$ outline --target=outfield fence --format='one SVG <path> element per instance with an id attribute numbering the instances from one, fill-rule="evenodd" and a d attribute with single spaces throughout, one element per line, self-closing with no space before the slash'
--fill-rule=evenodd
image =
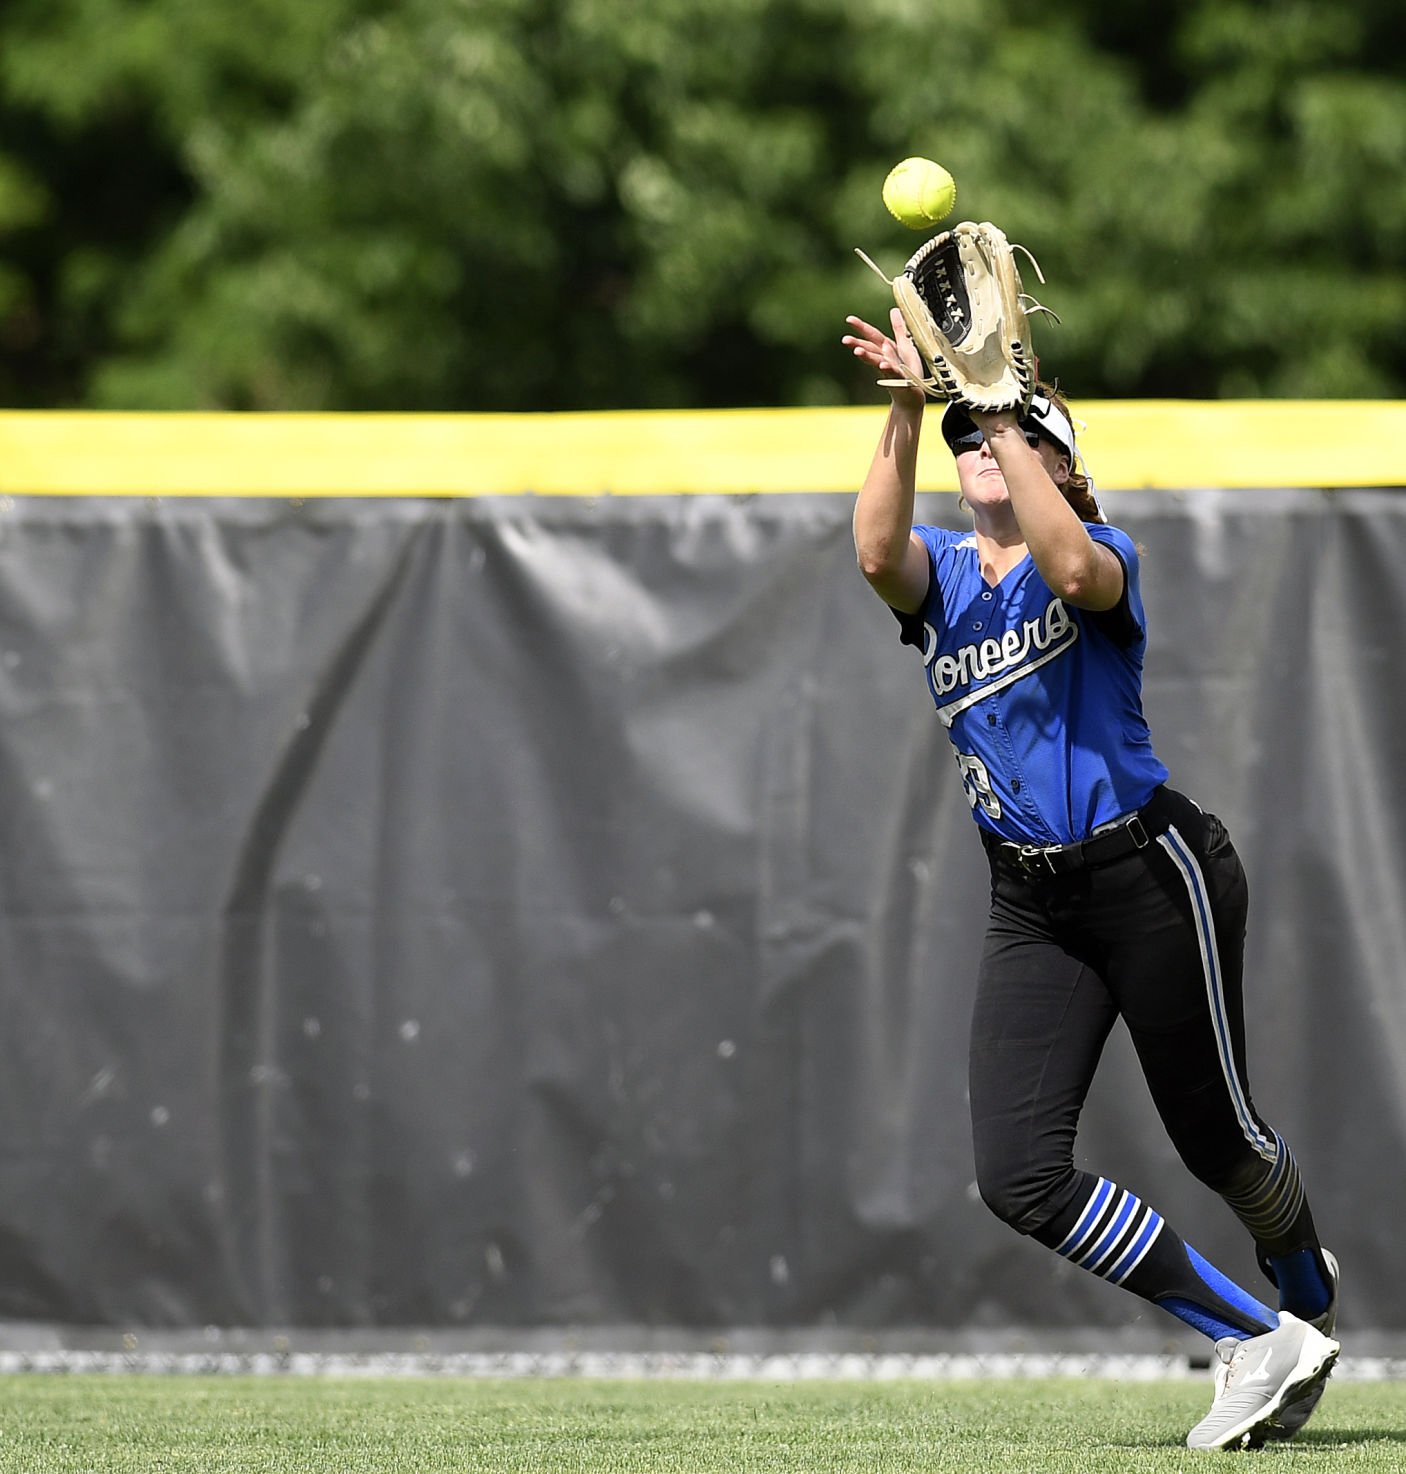
<path id="1" fill-rule="evenodd" d="M 276 1347 L 149 1348 L 156 1330 L 297 1327 L 286 1356 L 362 1355 L 306 1342 L 313 1329 L 363 1331 L 400 1356 L 399 1329 L 679 1327 L 726 1339 L 728 1326 L 882 1334 L 900 1326 L 943 1327 L 953 1356 L 978 1335 L 1043 1336 L 1091 1353 L 1144 1308 L 997 1225 L 977 1198 L 966 1126 L 964 1034 L 986 885 L 969 812 L 915 655 L 854 570 L 848 497 L 802 487 L 714 493 L 383 495 L 386 477 L 426 490 L 474 447 L 468 425 L 413 426 L 437 447 L 431 468 L 397 462 L 371 423 L 278 425 L 280 457 L 241 463 L 242 429 L 220 420 L 222 459 L 194 423 L 169 431 L 176 468 L 150 467 L 154 497 L 121 492 L 153 444 L 139 424 L 103 421 L 101 446 L 0 424 L 0 954 L 0 1348 L 33 1368 L 170 1355 L 257 1370 Z M 1227 820 L 1251 876 L 1251 1072 L 1258 1105 L 1297 1151 L 1324 1237 L 1344 1265 L 1343 1321 L 1360 1352 L 1388 1358 L 1406 1349 L 1406 1283 L 1397 1272 L 1406 1147 L 1406 782 L 1406 495 L 1386 485 L 1148 486 L 1131 471 L 1103 483 L 1110 515 L 1146 548 L 1147 712 L 1175 783 Z M 1116 1038 L 1085 1115 L 1081 1159 L 1144 1196 L 1225 1271 L 1262 1285 L 1240 1226 L 1174 1159 L 1125 1043 Z M 139 1346 L 25 1344 L 23 1327 L 134 1328 Z M 367 480 L 359 496 L 330 495 L 320 436 Z M 540 1375 L 600 1353 L 532 1346 L 518 1351 Z M 1398 457 L 1406 436 L 1344 434 L 1331 447 Z M 592 489 L 605 459 L 562 467 L 540 425 L 542 463 Z M 250 483 L 243 497 L 190 484 L 200 466 Z M 442 1364 L 506 1366 L 491 1345 L 461 1345 Z M 862 473 L 876 419 L 844 450 L 843 477 Z M 1266 456 L 1292 460 L 1296 419 L 1280 415 Z M 1131 1354 L 1161 1356 L 1167 1331 L 1143 1318 Z M 720 456 L 727 418 L 679 440 Z M 956 499 L 932 494 L 920 515 L 958 527 Z M 1202 445 L 1235 426 L 1199 407 Z M 591 423 L 598 445 L 623 444 L 620 423 Z"/>

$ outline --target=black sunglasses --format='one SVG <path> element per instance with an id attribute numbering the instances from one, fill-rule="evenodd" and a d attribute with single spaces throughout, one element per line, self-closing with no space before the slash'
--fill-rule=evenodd
<path id="1" fill-rule="evenodd" d="M 948 443 L 954 456 L 970 450 L 978 450 L 984 443 L 984 436 L 981 430 L 976 429 L 953 438 Z M 1038 448 L 1042 437 L 1034 430 L 1022 427 L 1024 437 L 1031 448 Z"/>

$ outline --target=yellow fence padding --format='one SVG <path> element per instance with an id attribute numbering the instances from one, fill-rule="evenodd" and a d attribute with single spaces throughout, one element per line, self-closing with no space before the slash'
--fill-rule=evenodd
<path id="1" fill-rule="evenodd" d="M 885 414 L 878 405 L 858 408 L 457 415 L 0 412 L 0 494 L 223 497 L 737 494 L 854 491 L 864 475 Z M 1112 491 L 1142 488 L 1371 487 L 1406 485 L 1406 401 L 1096 401 L 1078 405 L 1081 447 L 1098 486 Z M 923 490 L 956 490 L 953 469 L 932 424 L 919 474 Z"/>

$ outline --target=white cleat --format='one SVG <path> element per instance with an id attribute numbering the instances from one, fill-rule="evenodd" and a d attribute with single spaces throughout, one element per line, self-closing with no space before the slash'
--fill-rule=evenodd
<path id="1" fill-rule="evenodd" d="M 1300 1404 L 1316 1385 L 1319 1396 L 1340 1350 L 1339 1344 L 1314 1326 L 1283 1311 L 1277 1329 L 1243 1341 L 1227 1337 L 1216 1343 L 1215 1395 L 1209 1413 L 1186 1437 L 1189 1449 L 1256 1448 L 1272 1437 L 1289 1437 L 1297 1428 L 1283 1429 L 1279 1422 L 1287 1408 Z"/>

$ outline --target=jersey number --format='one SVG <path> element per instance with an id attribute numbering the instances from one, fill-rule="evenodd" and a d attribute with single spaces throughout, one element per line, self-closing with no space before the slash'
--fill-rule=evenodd
<path id="1" fill-rule="evenodd" d="M 969 802 L 974 810 L 978 805 L 990 816 L 999 819 L 1002 814 L 1000 801 L 993 789 L 987 768 L 979 757 L 958 752 L 954 755 L 962 775 L 962 779 Z"/>

